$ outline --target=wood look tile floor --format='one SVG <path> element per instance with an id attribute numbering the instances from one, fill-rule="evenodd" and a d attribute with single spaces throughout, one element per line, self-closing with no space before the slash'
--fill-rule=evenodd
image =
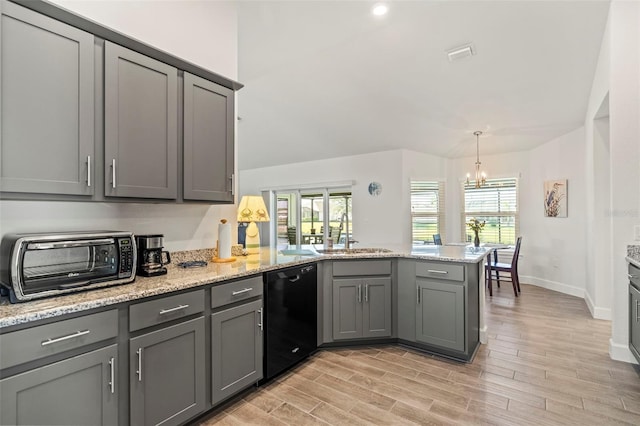
<path id="1" fill-rule="evenodd" d="M 583 299 L 528 285 L 522 285 L 522 296 L 515 299 L 510 285 L 503 285 L 501 289 L 494 289 L 494 297 L 487 297 L 488 344 L 481 346 L 473 362 L 468 364 L 455 363 L 399 346 L 385 346 L 324 350 L 276 380 L 228 404 L 196 425 L 361 425 L 446 424 L 567 425 L 640 424 L 640 370 L 629 364 L 610 360 L 608 353 L 611 322 L 592 319 Z"/>

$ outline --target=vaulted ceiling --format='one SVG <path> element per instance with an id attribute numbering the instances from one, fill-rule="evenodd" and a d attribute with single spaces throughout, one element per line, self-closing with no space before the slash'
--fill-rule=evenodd
<path id="1" fill-rule="evenodd" d="M 389 13 L 381 17 L 371 15 L 371 1 L 241 1 L 238 12 L 238 80 L 246 85 L 238 94 L 238 163 L 240 170 L 253 168 L 402 148 L 452 158 L 475 155 L 475 130 L 485 131 L 480 140 L 481 155 L 528 150 L 582 126 L 608 12 L 609 1 L 388 1 Z M 471 42 L 476 55 L 450 63 L 446 51 Z"/>

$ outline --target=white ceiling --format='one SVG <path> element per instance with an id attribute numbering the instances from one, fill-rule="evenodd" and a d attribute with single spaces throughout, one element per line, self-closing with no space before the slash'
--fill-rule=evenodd
<path id="1" fill-rule="evenodd" d="M 374 1 L 300 1 L 241 1 L 238 9 L 238 79 L 246 86 L 238 92 L 238 163 L 241 170 L 252 168 L 402 148 L 452 158 L 475 155 L 475 129 L 487 132 L 480 139 L 480 155 L 527 150 L 582 126 L 608 11 L 609 1 L 392 1 L 387 15 L 379 19 L 370 13 Z M 450 63 L 445 51 L 471 41 L 477 55 Z"/>

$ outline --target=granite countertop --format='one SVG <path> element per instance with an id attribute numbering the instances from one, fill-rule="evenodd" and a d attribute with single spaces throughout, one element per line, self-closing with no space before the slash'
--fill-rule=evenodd
<path id="1" fill-rule="evenodd" d="M 394 258 L 398 257 L 429 260 L 469 263 L 478 263 L 484 259 L 490 249 L 465 246 L 447 245 L 443 246 L 427 246 L 408 252 L 399 250 L 347 253 L 318 253 L 314 250 L 286 251 L 287 255 L 271 250 L 263 249 L 259 258 L 252 259 L 246 256 L 239 256 L 233 263 L 212 263 L 209 249 L 172 253 L 173 264 L 168 265 L 168 274 L 155 277 L 137 277 L 132 283 L 64 295 L 15 304 L 10 304 L 6 298 L 0 299 L 0 328 L 7 327 L 34 321 L 137 300 L 148 297 L 218 283 L 239 278 L 252 276 L 276 269 L 324 260 Z M 196 268 L 181 268 L 176 264 L 189 260 L 208 260 L 208 266 Z"/>
<path id="2" fill-rule="evenodd" d="M 627 248 L 627 255 L 625 259 L 631 264 L 635 266 L 640 268 L 640 245 L 628 245 Z"/>

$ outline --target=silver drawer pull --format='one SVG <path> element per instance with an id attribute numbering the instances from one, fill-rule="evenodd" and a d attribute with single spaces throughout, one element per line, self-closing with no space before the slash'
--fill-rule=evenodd
<path id="1" fill-rule="evenodd" d="M 628 278 L 630 279 L 637 278 L 637 275 L 629 274 L 628 273 Z"/>
<path id="2" fill-rule="evenodd" d="M 428 269 L 427 272 L 432 273 L 445 275 L 448 274 L 448 271 L 436 270 Z"/>
<path id="3" fill-rule="evenodd" d="M 249 292 L 253 290 L 253 288 L 245 288 L 245 289 L 237 291 L 233 291 L 232 294 L 232 296 L 234 296 L 242 294 Z"/>
<path id="4" fill-rule="evenodd" d="M 180 305 L 176 307 L 168 309 L 163 309 L 158 313 L 161 315 L 162 315 L 185 309 L 189 307 L 189 305 L 187 304 L 185 305 Z"/>
<path id="5" fill-rule="evenodd" d="M 45 341 L 41 342 L 41 346 L 46 346 L 52 344 L 57 343 L 89 334 L 90 330 L 86 329 L 88 330 L 78 331 L 72 334 L 53 339 L 49 339 Z"/>

